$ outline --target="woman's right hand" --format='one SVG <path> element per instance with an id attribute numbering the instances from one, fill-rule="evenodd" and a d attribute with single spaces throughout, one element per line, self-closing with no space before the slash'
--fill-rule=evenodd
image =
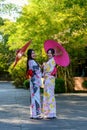
<path id="1" fill-rule="evenodd" d="M 42 64 L 42 68 L 44 68 L 45 64 L 45 62 Z"/>

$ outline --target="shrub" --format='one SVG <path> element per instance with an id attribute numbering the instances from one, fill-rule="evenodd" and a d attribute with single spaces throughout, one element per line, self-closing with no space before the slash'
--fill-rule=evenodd
<path id="1" fill-rule="evenodd" d="M 85 80 L 84 82 L 83 80 L 82 86 L 85 88 L 87 88 L 87 80 Z"/>
<path id="2" fill-rule="evenodd" d="M 65 91 L 65 81 L 61 78 L 56 78 L 55 83 L 55 93 L 64 93 Z"/>
<path id="3" fill-rule="evenodd" d="M 15 67 L 14 69 L 13 67 L 13 63 L 9 68 L 9 72 L 13 81 L 14 84 L 16 88 L 25 88 L 24 84 L 23 84 L 26 79 L 26 63 L 25 65 L 26 61 L 22 59 L 24 58 L 22 58 Z"/>
<path id="4" fill-rule="evenodd" d="M 19 78 L 16 78 L 14 82 L 13 80 L 13 86 L 14 84 L 16 88 L 23 88 L 23 84 Z"/>
<path id="5" fill-rule="evenodd" d="M 27 89 L 31 88 L 30 87 L 29 83 L 29 79 L 26 79 L 23 84 L 24 84 L 24 88 Z"/>
<path id="6" fill-rule="evenodd" d="M 41 94 L 45 91 L 44 90 L 43 88 L 40 88 L 40 92 Z"/>

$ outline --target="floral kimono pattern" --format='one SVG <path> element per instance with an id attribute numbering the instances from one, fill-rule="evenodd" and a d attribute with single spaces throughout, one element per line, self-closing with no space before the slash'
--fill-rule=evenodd
<path id="1" fill-rule="evenodd" d="M 55 76 L 52 76 L 51 73 L 52 73 L 54 69 L 56 64 L 54 60 L 54 58 L 52 58 L 45 64 L 44 69 L 44 74 L 43 72 L 44 78 L 44 89 L 43 104 L 43 112 L 44 116 L 49 117 L 56 117 L 56 105 L 54 93 L 55 81 Z"/>
<path id="2" fill-rule="evenodd" d="M 36 117 L 40 115 L 41 113 L 41 109 L 40 94 L 40 87 L 42 83 L 41 78 L 42 74 L 41 76 L 41 71 L 39 65 L 33 60 L 29 60 L 28 65 L 29 63 L 29 68 L 31 71 L 32 69 L 33 75 L 30 79 L 30 95 L 31 93 L 30 97 L 31 101 L 29 102 L 31 102 L 30 109 L 30 113 L 31 117 L 35 118 Z"/>

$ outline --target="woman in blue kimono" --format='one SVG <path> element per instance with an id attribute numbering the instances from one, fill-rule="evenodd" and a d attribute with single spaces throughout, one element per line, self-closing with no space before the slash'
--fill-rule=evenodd
<path id="1" fill-rule="evenodd" d="M 41 115 L 40 117 L 41 113 L 41 108 L 40 93 L 40 86 L 42 85 L 41 78 L 42 77 L 41 70 L 39 65 L 35 60 L 35 53 L 33 49 L 29 49 L 27 53 L 27 72 L 29 76 L 30 80 L 30 100 L 31 98 L 30 103 L 31 101 L 30 108 L 30 115 L 31 117 L 29 118 L 34 119 L 41 119 Z"/>

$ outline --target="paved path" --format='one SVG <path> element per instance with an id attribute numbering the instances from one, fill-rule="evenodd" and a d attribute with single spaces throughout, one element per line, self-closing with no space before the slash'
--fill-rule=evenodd
<path id="1" fill-rule="evenodd" d="M 51 120 L 35 120 L 29 119 L 29 91 L 27 90 L 21 89 L 17 89 L 9 82 L 0 82 L 0 130 L 87 130 L 87 94 L 60 94 L 56 95 L 57 107 L 57 119 Z"/>

